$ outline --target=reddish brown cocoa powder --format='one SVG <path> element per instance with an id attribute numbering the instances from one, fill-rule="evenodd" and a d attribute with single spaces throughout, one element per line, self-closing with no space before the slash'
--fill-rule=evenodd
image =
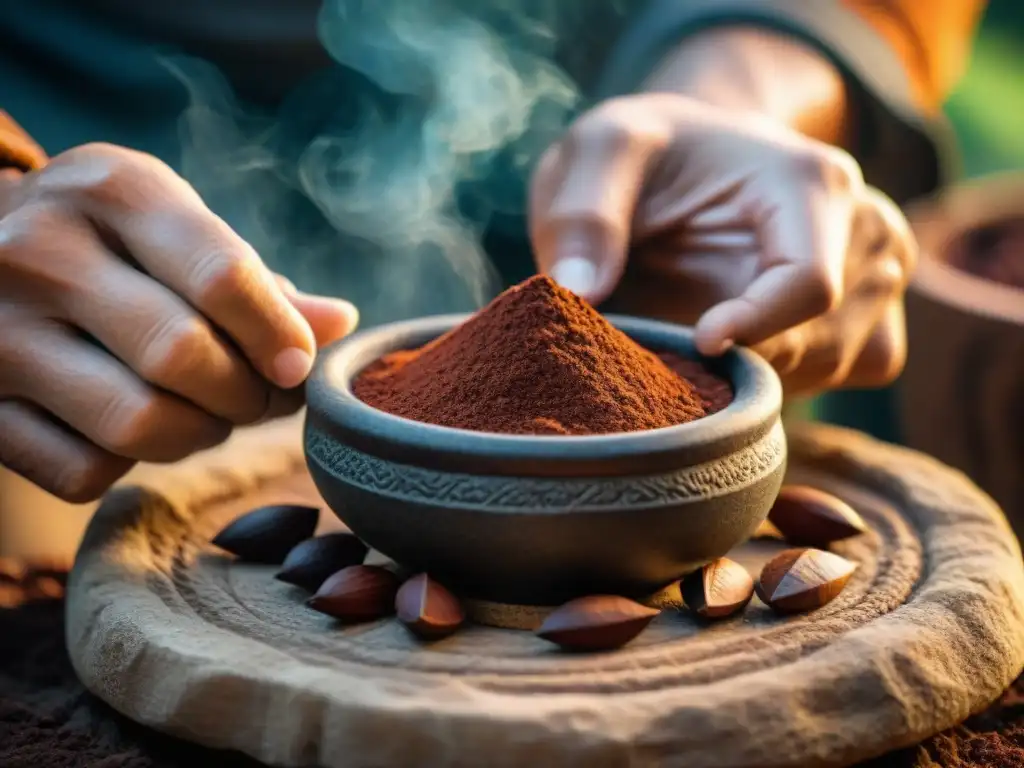
<path id="1" fill-rule="evenodd" d="M 583 300 L 541 275 L 506 291 L 467 322 L 420 349 L 389 354 L 369 366 L 352 384 L 357 397 L 378 409 L 413 420 L 468 430 L 512 434 L 583 435 L 646 430 L 690 422 L 722 408 L 733 398 L 728 384 L 699 364 L 673 355 L 659 356 L 643 348 L 613 326 Z"/>
<path id="2" fill-rule="evenodd" d="M 670 369 L 690 382 L 696 392 L 700 397 L 704 408 L 707 415 L 720 411 L 729 405 L 734 400 L 734 393 L 731 386 L 727 380 L 714 374 L 701 362 L 685 359 L 673 353 L 659 353 L 659 357 Z"/>

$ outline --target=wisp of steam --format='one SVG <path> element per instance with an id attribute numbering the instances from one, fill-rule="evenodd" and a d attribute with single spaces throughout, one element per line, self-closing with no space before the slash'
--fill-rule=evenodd
<path id="1" fill-rule="evenodd" d="M 494 219 L 522 222 L 529 171 L 541 153 L 557 137 L 581 102 L 577 83 L 555 62 L 559 36 L 585 22 L 589 3 L 574 0 L 325 0 L 317 25 L 321 43 L 336 64 L 299 85 L 276 111 L 244 106 L 218 71 L 204 61 L 176 58 L 166 61 L 189 90 L 190 105 L 182 117 L 182 172 L 212 206 L 249 240 L 272 268 L 291 277 L 302 289 L 343 296 L 357 302 L 367 324 L 421 315 L 473 309 L 485 302 L 499 287 L 498 277 L 482 246 L 483 231 Z"/>

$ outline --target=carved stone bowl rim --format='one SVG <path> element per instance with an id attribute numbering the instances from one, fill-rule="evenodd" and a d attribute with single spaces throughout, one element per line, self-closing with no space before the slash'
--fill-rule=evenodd
<path id="1" fill-rule="evenodd" d="M 323 350 L 307 383 L 307 429 L 312 428 L 344 444 L 381 458 L 434 469 L 484 474 L 538 476 L 647 474 L 706 462 L 735 453 L 761 439 L 779 419 L 783 392 L 777 375 L 765 360 L 749 349 L 736 347 L 714 360 L 700 357 L 690 328 L 663 322 L 617 315 L 605 316 L 613 325 L 648 348 L 703 361 L 733 384 L 735 400 L 720 412 L 686 424 L 648 431 L 589 436 L 527 436 L 484 433 L 421 423 L 383 412 L 360 401 L 352 392 L 351 382 L 362 369 L 385 353 L 421 346 L 470 318 L 468 314 L 427 317 L 363 330 Z"/>

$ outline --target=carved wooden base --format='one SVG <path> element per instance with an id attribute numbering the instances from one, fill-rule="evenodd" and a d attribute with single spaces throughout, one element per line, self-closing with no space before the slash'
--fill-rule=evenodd
<path id="1" fill-rule="evenodd" d="M 344 629 L 302 605 L 302 593 L 272 578 L 273 568 L 235 564 L 205 543 L 226 521 L 262 503 L 309 500 L 312 491 L 297 444 L 279 439 L 208 456 L 203 472 L 154 482 L 153 490 L 120 490 L 106 501 L 88 532 L 69 585 L 68 641 L 75 668 L 88 689 L 139 722 L 215 747 L 237 749 L 268 763 L 285 766 L 420 765 L 544 766 L 649 764 L 739 766 L 844 765 L 906 745 L 953 725 L 998 696 L 1024 665 L 1024 578 L 1018 545 L 994 504 L 964 478 L 928 458 L 844 431 L 819 427 L 790 435 L 792 479 L 829 489 L 852 503 L 873 529 L 836 550 L 861 564 L 843 594 L 818 612 L 782 619 L 755 600 L 741 616 L 708 626 L 670 607 L 632 643 L 613 653 L 566 655 L 528 632 L 472 625 L 435 644 L 421 644 L 393 619 Z M 514 609 L 476 606 L 473 615 L 504 610 L 498 622 L 533 627 L 538 617 Z M 736 554 L 754 571 L 766 552 L 748 546 Z"/>

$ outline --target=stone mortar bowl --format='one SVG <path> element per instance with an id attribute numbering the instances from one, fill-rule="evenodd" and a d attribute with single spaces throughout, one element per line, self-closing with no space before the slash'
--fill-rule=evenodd
<path id="1" fill-rule="evenodd" d="M 414 571 L 425 571 L 466 597 L 525 605 L 555 605 L 579 595 L 609 593 L 643 597 L 744 542 L 765 518 L 782 483 L 786 462 L 786 444 L 780 416 L 782 396 L 780 382 L 768 363 L 749 350 L 735 349 L 707 365 L 733 383 L 735 401 L 718 413 L 684 425 L 640 432 L 578 437 L 500 435 L 441 427 L 394 416 L 366 405 L 354 396 L 349 383 L 369 364 L 386 353 L 421 346 L 469 318 L 461 315 L 427 318 L 380 327 L 355 334 L 323 351 L 308 383 L 304 443 L 308 468 L 327 505 L 367 544 Z M 609 315 L 610 322 L 645 347 L 697 359 L 690 329 L 654 321 Z"/>

